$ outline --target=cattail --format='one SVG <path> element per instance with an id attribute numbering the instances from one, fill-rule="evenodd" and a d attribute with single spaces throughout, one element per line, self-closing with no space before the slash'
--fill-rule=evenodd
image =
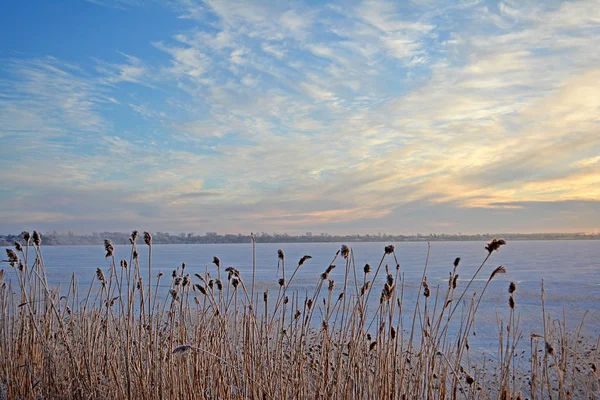
<path id="1" fill-rule="evenodd" d="M 268 300 L 268 290 L 266 290 L 263 294 L 263 301 L 266 303 Z"/>
<path id="2" fill-rule="evenodd" d="M 394 327 L 392 326 L 391 325 L 390 333 L 391 339 L 394 340 L 396 336 L 396 331 Z"/>
<path id="3" fill-rule="evenodd" d="M 508 304 L 509 302 L 509 307 L 512 309 L 514 309 L 515 305 L 515 302 L 513 297 L 512 294 L 509 298 Z"/>
<path id="4" fill-rule="evenodd" d="M 345 259 L 347 259 L 350 251 L 349 247 L 347 245 L 343 244 L 340 249 L 342 257 Z"/>
<path id="5" fill-rule="evenodd" d="M 366 263 L 363 269 L 365 274 L 369 274 L 372 270 L 372 269 L 371 265 L 367 263 L 367 265 Z"/>
<path id="6" fill-rule="evenodd" d="M 393 253 L 395 249 L 394 245 L 388 245 L 384 247 L 385 254 L 391 254 Z"/>
<path id="7" fill-rule="evenodd" d="M 426 277 L 425 278 L 422 284 L 424 289 L 423 292 L 424 297 L 428 298 L 430 295 L 430 290 Z"/>
<path id="8" fill-rule="evenodd" d="M 23 231 L 22 234 L 22 236 L 24 240 L 26 245 L 28 245 L 30 241 L 31 237 L 30 233 L 26 231 Z"/>
<path id="9" fill-rule="evenodd" d="M 33 231 L 32 239 L 35 246 L 40 246 L 42 241 L 41 236 L 37 231 Z"/>
<path id="10" fill-rule="evenodd" d="M 499 266 L 493 271 L 489 279 L 489 280 L 493 279 L 495 275 L 499 274 L 503 274 L 506 273 L 506 269 L 502 266 Z"/>
<path id="11" fill-rule="evenodd" d="M 281 277 L 278 281 L 279 286 L 281 286 L 281 287 L 285 285 L 285 280 L 282 278 Z"/>
<path id="12" fill-rule="evenodd" d="M 454 262 L 453 264 L 455 268 L 458 267 L 459 263 L 460 263 L 461 259 L 460 257 L 457 257 Z"/>
<path id="13" fill-rule="evenodd" d="M 289 298 L 290 297 L 286 296 L 284 298 L 284 304 L 288 304 L 289 302 Z"/>
<path id="14" fill-rule="evenodd" d="M 457 281 L 459 276 L 458 274 L 454 276 L 452 284 L 452 288 L 455 289 L 457 286 Z"/>
<path id="15" fill-rule="evenodd" d="M 144 232 L 144 241 L 146 245 L 151 246 L 152 242 L 152 237 L 150 233 L 148 232 Z"/>
<path id="16" fill-rule="evenodd" d="M 511 294 L 515 292 L 516 288 L 516 284 L 514 282 L 510 282 L 508 292 Z"/>
<path id="17" fill-rule="evenodd" d="M 20 242 L 16 241 L 15 240 L 14 245 L 16 250 L 20 252 L 24 251 L 23 250 L 23 248 Z"/>
<path id="18" fill-rule="evenodd" d="M 277 259 L 284 260 L 285 255 L 284 254 L 284 253 L 282 249 L 278 249 L 277 251 L 278 257 L 279 258 Z"/>
<path id="19" fill-rule="evenodd" d="M 304 255 L 299 261 L 298 266 L 299 266 L 303 265 L 305 261 L 312 258 L 312 256 L 308 255 Z"/>
<path id="20" fill-rule="evenodd" d="M 312 299 L 308 299 L 307 304 L 307 308 L 310 310 L 313 304 L 313 303 Z"/>
<path id="21" fill-rule="evenodd" d="M 104 242 L 104 246 L 106 253 L 106 258 L 114 256 L 114 248 L 110 240 L 109 239 L 105 239 Z"/>
<path id="22" fill-rule="evenodd" d="M 186 352 L 193 348 L 192 347 L 192 346 L 188 344 L 184 344 L 182 345 L 176 346 L 172 352 L 172 354 L 181 354 Z"/>
<path id="23" fill-rule="evenodd" d="M 214 256 L 212 262 L 218 267 L 216 268 L 220 268 L 220 259 L 216 256 Z"/>
<path id="24" fill-rule="evenodd" d="M 493 251 L 498 251 L 501 246 L 506 244 L 506 241 L 503 239 L 494 239 L 488 243 L 485 247 L 486 251 L 487 249 L 490 255 Z"/>
<path id="25" fill-rule="evenodd" d="M 11 249 L 6 249 L 6 253 L 8 258 L 8 261 L 12 267 L 15 267 L 16 263 L 17 265 L 19 261 L 19 259 L 16 253 Z"/>
<path id="26" fill-rule="evenodd" d="M 96 271 L 96 275 L 99 281 L 104 282 L 105 282 L 105 277 L 102 270 L 99 268 L 97 268 Z"/>

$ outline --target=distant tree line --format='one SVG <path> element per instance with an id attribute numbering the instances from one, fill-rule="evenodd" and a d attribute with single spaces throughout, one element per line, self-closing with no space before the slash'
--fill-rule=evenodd
<path id="1" fill-rule="evenodd" d="M 314 234 L 307 232 L 302 235 L 293 235 L 261 232 L 254 234 L 257 243 L 308 243 L 331 242 L 391 242 L 414 241 L 482 241 L 497 237 L 502 237 L 508 240 L 563 240 L 600 239 L 600 234 L 568 233 L 511 234 L 473 234 L 469 235 L 459 234 L 398 235 L 378 234 L 333 235 L 326 233 Z M 42 245 L 101 245 L 105 239 L 109 239 L 115 244 L 129 244 L 130 232 L 98 232 L 90 234 L 60 233 L 53 231 L 42 233 Z M 188 233 L 173 234 L 162 232 L 152 232 L 153 244 L 205 244 L 228 243 L 248 243 L 252 240 L 250 234 L 219 234 L 215 232 L 208 232 L 203 235 Z M 16 240 L 22 242 L 22 234 L 0 234 L 0 246 L 12 246 Z"/>

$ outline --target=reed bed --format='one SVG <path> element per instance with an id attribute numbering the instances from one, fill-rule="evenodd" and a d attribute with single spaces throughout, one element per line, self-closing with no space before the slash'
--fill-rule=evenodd
<path id="1" fill-rule="evenodd" d="M 0 399 L 34 398 L 223 399 L 496 399 L 600 398 L 598 370 L 598 344 L 581 340 L 581 327 L 573 333 L 566 330 L 566 316 L 556 321 L 543 310 L 544 331 L 525 334 L 519 330 L 518 289 L 514 283 L 507 287 L 504 319 L 498 317 L 498 356 L 492 360 L 479 357 L 469 346 L 477 314 L 488 287 L 498 275 L 506 272 L 502 266 L 488 267 L 491 257 L 506 241 L 494 239 L 485 246 L 480 267 L 470 279 L 460 276 L 460 259 L 450 260 L 447 285 L 432 287 L 427 280 L 427 263 L 417 292 L 407 293 L 402 277 L 402 270 L 393 245 L 384 246 L 381 259 L 374 265 L 356 266 L 352 249 L 344 244 L 332 258 L 307 294 L 294 289 L 294 277 L 311 256 L 289 261 L 281 250 L 277 253 L 278 269 L 272 277 L 278 289 L 255 294 L 255 256 L 252 277 L 243 276 L 233 267 L 224 268 L 218 256 L 202 271 L 190 271 L 184 263 L 169 276 L 152 274 L 152 235 L 144 232 L 142 245 L 150 248 L 148 260 L 141 260 L 138 254 L 138 232 L 132 232 L 129 258 L 117 261 L 112 243 L 106 239 L 104 248 L 111 267 L 97 272 L 89 287 L 80 288 L 75 275 L 62 287 L 49 287 L 42 254 L 41 237 L 36 231 L 6 251 L 12 280 L 4 282 L 5 270 L 0 271 Z M 329 279 L 334 267 L 344 270 L 343 281 Z M 475 278 L 488 277 L 480 292 L 473 291 Z M 167 295 L 159 290 L 161 283 L 170 285 Z M 408 301 L 416 305 L 410 310 L 405 305 Z"/>

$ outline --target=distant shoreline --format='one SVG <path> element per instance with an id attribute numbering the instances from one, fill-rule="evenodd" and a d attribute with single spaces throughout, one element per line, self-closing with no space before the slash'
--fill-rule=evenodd
<path id="1" fill-rule="evenodd" d="M 503 238 L 509 241 L 530 241 L 569 240 L 600 240 L 600 234 L 567 233 L 531 234 L 492 234 L 458 235 L 437 234 L 425 235 L 331 235 L 327 234 L 298 236 L 283 234 L 268 234 L 262 233 L 255 235 L 256 243 L 272 243 L 276 244 L 293 243 L 382 243 L 405 242 L 457 242 L 488 241 L 494 238 Z M 112 232 L 104 232 L 88 235 L 62 234 L 54 232 L 48 234 L 42 233 L 42 245 L 55 246 L 102 245 L 105 239 L 110 239 L 114 245 L 129 245 L 130 233 Z M 246 244 L 251 242 L 251 235 L 231 234 L 220 235 L 213 232 L 203 235 L 184 234 L 174 235 L 166 233 L 157 232 L 152 234 L 154 244 Z M 13 246 L 15 241 L 23 242 L 21 235 L 13 234 L 0 235 L 0 246 Z"/>

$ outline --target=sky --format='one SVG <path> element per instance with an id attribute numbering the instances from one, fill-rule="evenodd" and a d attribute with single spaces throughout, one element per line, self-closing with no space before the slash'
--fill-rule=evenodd
<path id="1" fill-rule="evenodd" d="M 35 229 L 79 232 L 144 230 L 170 232 L 269 233 L 371 233 L 600 232 L 600 0 L 566 1 L 345 1 L 109 0 L 21 1 L 0 3 L 0 234 Z"/>

